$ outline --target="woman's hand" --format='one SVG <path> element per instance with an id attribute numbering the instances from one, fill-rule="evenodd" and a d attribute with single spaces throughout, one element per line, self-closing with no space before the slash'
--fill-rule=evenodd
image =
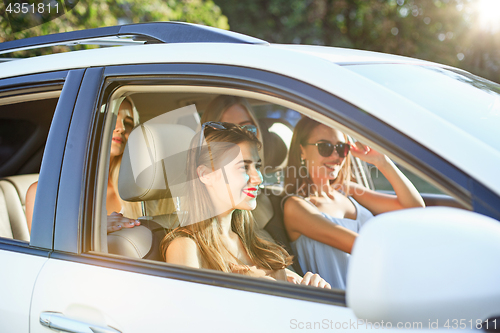
<path id="1" fill-rule="evenodd" d="M 382 165 L 388 161 L 387 156 L 365 145 L 358 141 L 351 144 L 351 154 L 355 157 L 359 158 L 364 161 L 368 163 L 372 164 L 378 167 Z"/>
<path id="2" fill-rule="evenodd" d="M 287 281 L 294 284 L 299 284 L 301 283 L 303 279 L 301 276 L 287 268 L 285 269 L 286 277 Z"/>
<path id="3" fill-rule="evenodd" d="M 306 285 L 322 288 L 331 289 L 331 285 L 327 282 L 318 274 L 314 274 L 310 272 L 307 272 L 302 279 L 301 283 L 299 284 Z"/>
<path id="4" fill-rule="evenodd" d="M 394 190 L 396 196 L 369 190 L 357 184 L 351 184 L 349 194 L 353 196 L 360 204 L 368 209 L 375 215 L 386 212 L 406 208 L 425 207 L 425 204 L 417 189 L 411 182 L 396 166 L 387 156 L 357 141 L 355 144 L 351 144 L 351 152 L 354 157 L 357 157 L 366 162 L 375 165 L 381 172 L 389 182 Z"/>
<path id="5" fill-rule="evenodd" d="M 123 216 L 121 213 L 114 212 L 107 216 L 107 232 L 108 234 L 122 229 L 123 228 L 132 228 L 136 226 L 140 225 L 140 221 L 134 219 L 130 219 Z"/>

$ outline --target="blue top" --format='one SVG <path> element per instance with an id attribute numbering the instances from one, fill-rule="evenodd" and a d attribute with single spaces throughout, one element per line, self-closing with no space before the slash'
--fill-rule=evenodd
<path id="1" fill-rule="evenodd" d="M 330 284 L 332 288 L 342 289 L 346 289 L 346 282 L 347 270 L 350 254 L 347 253 L 328 245 L 301 235 L 297 240 L 291 243 L 292 249 L 298 257 L 299 264 L 304 273 L 309 271 L 318 274 Z M 357 212 L 355 220 L 346 218 L 336 218 L 324 213 L 321 214 L 330 221 L 336 224 L 358 233 L 360 229 L 373 215 L 370 211 L 356 202 L 353 198 L 349 197 L 355 207 Z"/>

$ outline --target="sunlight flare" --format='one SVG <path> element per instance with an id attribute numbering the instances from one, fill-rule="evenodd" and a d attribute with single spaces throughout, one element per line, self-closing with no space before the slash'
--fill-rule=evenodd
<path id="1" fill-rule="evenodd" d="M 479 24 L 482 29 L 493 31 L 497 31 L 500 30 L 500 0 L 478 0 L 477 5 L 478 16 L 479 20 Z"/>

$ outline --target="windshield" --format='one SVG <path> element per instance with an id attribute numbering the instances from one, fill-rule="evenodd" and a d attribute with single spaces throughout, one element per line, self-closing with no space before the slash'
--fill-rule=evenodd
<path id="1" fill-rule="evenodd" d="M 437 67 L 396 64 L 372 64 L 368 65 L 347 65 L 343 67 L 351 70 L 392 90 L 441 117 L 500 151 L 500 136 L 496 133 L 500 127 L 500 85 L 479 77 L 466 73 L 459 73 L 446 69 Z"/>

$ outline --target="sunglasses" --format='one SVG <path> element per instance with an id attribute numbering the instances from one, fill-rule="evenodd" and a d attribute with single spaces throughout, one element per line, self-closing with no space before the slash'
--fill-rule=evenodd
<path id="1" fill-rule="evenodd" d="M 214 130 L 229 130 L 223 124 L 219 122 L 210 121 L 203 124 L 202 124 L 200 132 L 200 136 L 198 144 L 197 156 L 197 160 L 200 155 L 204 139 L 204 134 L 205 130 L 207 127 Z M 257 127 L 254 125 L 244 125 L 240 127 L 250 132 L 254 135 L 256 136 L 257 134 Z"/>
<path id="2" fill-rule="evenodd" d="M 197 148 L 196 160 L 198 163 L 198 159 L 200 155 L 203 143 L 205 137 L 204 133 L 206 128 L 208 127 L 215 130 L 227 130 L 227 129 L 224 125 L 219 122 L 215 122 L 209 121 L 210 122 L 206 122 L 201 126 L 200 135 Z"/>
<path id="3" fill-rule="evenodd" d="M 335 150 L 339 156 L 339 157 L 344 158 L 346 157 L 349 152 L 351 147 L 348 143 L 339 143 L 334 145 L 330 142 L 320 142 L 316 143 L 307 143 L 303 145 L 315 145 L 318 149 L 319 154 L 324 157 L 330 157 L 334 150 Z"/>

